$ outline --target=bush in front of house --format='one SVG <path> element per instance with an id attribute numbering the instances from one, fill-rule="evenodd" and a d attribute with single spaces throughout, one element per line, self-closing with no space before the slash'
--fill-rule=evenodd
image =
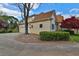
<path id="1" fill-rule="evenodd" d="M 70 34 L 67 32 L 53 32 L 44 31 L 40 32 L 40 40 L 47 41 L 63 41 L 71 39 L 70 38 Z"/>
<path id="2" fill-rule="evenodd" d="M 65 32 L 69 32 L 71 34 L 69 35 L 74 35 L 74 31 L 68 30 L 62 30 Z"/>

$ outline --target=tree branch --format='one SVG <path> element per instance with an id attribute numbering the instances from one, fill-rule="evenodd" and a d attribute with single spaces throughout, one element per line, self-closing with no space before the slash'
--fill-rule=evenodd
<path id="1" fill-rule="evenodd" d="M 22 6 L 19 6 L 21 5 L 17 3 L 17 5 L 20 10 L 22 19 L 24 19 L 23 14 L 23 9 L 21 8 Z M 23 7 L 23 8 L 24 8 L 25 7 Z"/>
<path id="2" fill-rule="evenodd" d="M 34 2 L 31 7 L 31 3 L 26 3 L 26 9 L 32 10 L 31 9 L 33 8 L 34 4 Z"/>
<path id="3" fill-rule="evenodd" d="M 33 8 L 34 4 L 33 2 L 32 7 L 31 5 L 29 10 L 31 10 Z"/>

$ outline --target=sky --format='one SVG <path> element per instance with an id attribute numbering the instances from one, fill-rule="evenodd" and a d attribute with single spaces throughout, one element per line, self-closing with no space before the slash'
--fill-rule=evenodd
<path id="1" fill-rule="evenodd" d="M 33 5 L 35 6 L 31 9 L 33 10 L 30 10 L 30 15 L 37 14 L 44 12 L 46 12 L 50 11 L 55 10 L 57 15 L 61 15 L 65 17 L 63 18 L 67 18 L 71 16 L 75 16 L 79 17 L 79 4 L 77 3 L 40 3 L 38 4 L 38 3 Z M 10 3 L 0 3 L 0 10 L 4 12 L 6 12 L 7 15 L 16 17 L 17 18 L 20 20 L 21 20 L 21 13 L 18 7 L 17 6 Z"/>

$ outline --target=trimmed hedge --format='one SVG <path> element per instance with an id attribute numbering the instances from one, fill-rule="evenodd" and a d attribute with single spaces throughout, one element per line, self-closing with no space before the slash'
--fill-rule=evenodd
<path id="1" fill-rule="evenodd" d="M 43 31 L 41 32 L 40 33 L 40 40 L 47 41 L 54 41 L 52 40 L 59 41 L 63 41 L 71 39 L 70 38 L 70 34 L 67 32 L 51 32 Z"/>
<path id="2" fill-rule="evenodd" d="M 74 31 L 68 30 L 63 30 L 64 32 L 68 32 L 72 35 L 74 35 Z"/>

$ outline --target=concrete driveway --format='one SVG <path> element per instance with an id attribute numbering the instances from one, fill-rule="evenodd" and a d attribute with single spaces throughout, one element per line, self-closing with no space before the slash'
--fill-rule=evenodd
<path id="1" fill-rule="evenodd" d="M 55 55 L 59 55 L 63 56 L 64 55 L 68 56 L 75 55 L 79 55 L 79 43 L 75 43 L 70 45 L 55 45 L 57 46 L 53 45 L 47 46 L 45 45 L 41 45 L 37 43 L 23 43 L 16 40 L 15 39 L 17 36 L 21 34 L 22 33 L 7 33 L 5 34 L 0 34 L 0 56 L 49 56 L 47 55 L 51 56 Z"/>

